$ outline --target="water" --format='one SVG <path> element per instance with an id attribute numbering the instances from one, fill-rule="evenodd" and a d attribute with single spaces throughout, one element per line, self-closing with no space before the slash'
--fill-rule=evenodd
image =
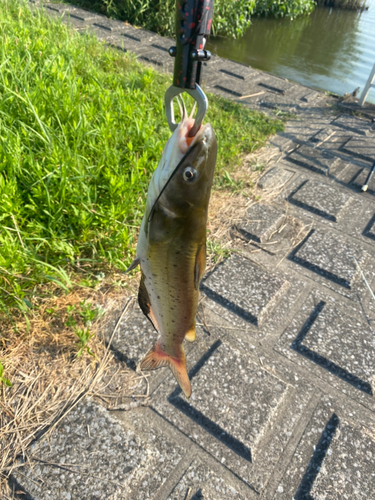
<path id="1" fill-rule="evenodd" d="M 309 16 L 298 18 L 293 21 L 287 19 L 253 18 L 252 25 L 241 39 L 233 40 L 222 38 L 211 38 L 209 48 L 213 53 L 289 79 L 307 86 L 333 92 L 340 95 L 354 91 L 358 86 L 362 91 L 375 61 L 375 0 L 368 0 L 369 9 L 363 13 L 319 7 Z M 368 100 L 375 103 L 375 89 L 371 88 Z"/>

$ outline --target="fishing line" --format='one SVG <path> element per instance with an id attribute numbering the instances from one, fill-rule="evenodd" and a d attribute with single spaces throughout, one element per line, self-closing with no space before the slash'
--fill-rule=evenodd
<path id="1" fill-rule="evenodd" d="M 180 161 L 163 187 L 155 201 L 151 209 L 148 219 L 148 223 L 151 222 L 151 221 L 154 211 L 156 204 L 162 195 L 168 185 L 175 174 L 187 157 L 194 149 L 197 145 L 197 143 L 196 143 L 188 150 Z"/>

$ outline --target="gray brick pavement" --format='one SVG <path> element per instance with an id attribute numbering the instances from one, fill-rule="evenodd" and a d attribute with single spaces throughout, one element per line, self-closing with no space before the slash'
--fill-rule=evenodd
<path id="1" fill-rule="evenodd" d="M 372 287 L 375 288 L 375 183 L 366 194 L 359 191 L 375 155 L 375 133 L 369 120 L 326 110 L 335 101 L 316 91 L 217 57 L 205 67 L 206 88 L 226 97 L 240 100 L 244 105 L 273 114 L 272 109 L 293 110 L 297 115 L 287 123 L 285 132 L 270 140 L 270 145 L 278 148 L 283 158 L 266 171 L 257 186 L 265 192 L 278 191 L 271 204 L 252 206 L 235 227 L 247 244 L 238 244 L 238 250 L 203 280 L 197 341 L 187 346 L 187 363 L 193 389 L 192 399 L 186 400 L 166 368 L 150 376 L 151 407 L 110 414 L 95 403 L 86 401 L 66 418 L 48 440 L 37 442 L 32 450 L 33 460 L 11 478 L 23 498 L 35 500 L 53 499 L 128 499 L 183 500 L 190 491 L 189 500 L 255 499 L 302 500 L 375 499 L 375 377 L 375 336 L 373 328 L 375 305 L 351 258 L 355 256 Z M 45 10 L 80 30 L 92 30 L 102 39 L 122 50 L 132 50 L 141 61 L 168 72 L 172 69 L 166 50 L 172 41 L 73 7 L 50 4 Z M 152 344 L 156 335 L 136 306 L 122 323 L 112 346 L 117 356 L 134 369 Z M 296 247 L 296 233 L 304 236 Z"/>

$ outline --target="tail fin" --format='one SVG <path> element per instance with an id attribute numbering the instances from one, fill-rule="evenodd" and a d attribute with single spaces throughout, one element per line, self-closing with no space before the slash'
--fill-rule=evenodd
<path id="1" fill-rule="evenodd" d="M 169 355 L 162 350 L 157 342 L 149 353 L 145 357 L 140 366 L 141 370 L 152 370 L 160 368 L 167 365 L 171 370 L 182 390 L 188 399 L 191 395 L 191 387 L 186 368 L 186 357 L 182 345 L 178 358 Z"/>

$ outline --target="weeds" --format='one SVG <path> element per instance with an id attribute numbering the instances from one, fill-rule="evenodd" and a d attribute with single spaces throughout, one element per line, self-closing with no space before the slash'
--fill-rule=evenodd
<path id="1" fill-rule="evenodd" d="M 219 241 L 209 238 L 207 240 L 207 250 L 208 258 L 215 264 L 216 264 L 226 259 L 231 254 L 232 250 L 226 247 Z"/>
<path id="2" fill-rule="evenodd" d="M 79 340 L 77 343 L 79 347 L 80 347 L 78 352 L 77 353 L 77 357 L 81 356 L 84 350 L 89 354 L 89 355 L 94 356 L 93 352 L 90 349 L 87 344 L 94 336 L 94 334 L 91 334 L 89 329 L 88 327 L 86 328 L 75 328 L 74 331 Z"/>
<path id="3" fill-rule="evenodd" d="M 104 314 L 104 310 L 99 306 L 95 306 L 91 303 L 84 300 L 76 304 L 68 305 L 66 308 L 67 318 L 65 321 L 65 326 L 72 329 L 72 330 L 78 338 L 77 344 L 79 349 L 76 355 L 79 358 L 82 354 L 85 350 L 89 355 L 94 356 L 91 350 L 88 346 L 88 343 L 95 335 L 90 333 L 90 328 L 94 322 L 100 318 Z M 83 323 L 84 327 L 77 326 L 79 323 Z"/>
<path id="4" fill-rule="evenodd" d="M 12 385 L 9 379 L 4 376 L 4 368 L 1 362 L 0 363 L 0 385 L 3 384 L 9 387 L 12 387 Z"/>

